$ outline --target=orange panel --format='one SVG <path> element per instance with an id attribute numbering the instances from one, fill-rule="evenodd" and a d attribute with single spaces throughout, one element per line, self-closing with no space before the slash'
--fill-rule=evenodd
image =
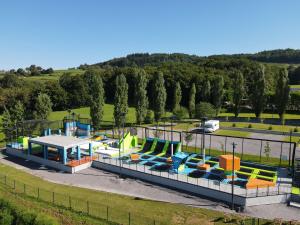
<path id="1" fill-rule="evenodd" d="M 168 157 L 166 162 L 168 163 L 172 163 L 172 158 L 170 156 L 169 159 Z"/>
<path id="2" fill-rule="evenodd" d="M 137 154 L 131 154 L 130 157 L 131 155 L 131 160 L 135 161 L 139 160 L 139 155 Z"/>
<path id="3" fill-rule="evenodd" d="M 207 171 L 210 167 L 210 165 L 208 164 L 200 164 L 202 165 L 197 165 L 197 167 L 198 169 Z"/>
<path id="4" fill-rule="evenodd" d="M 225 170 L 226 171 L 231 171 L 232 169 L 234 170 L 240 170 L 240 158 L 235 156 L 234 158 L 233 155 L 220 155 L 219 158 L 219 166 Z M 232 167 L 232 160 L 234 160 L 234 169 Z"/>
<path id="5" fill-rule="evenodd" d="M 247 183 L 246 185 L 246 189 L 252 189 L 261 188 L 265 188 L 269 186 L 270 187 L 274 187 L 275 185 L 275 183 L 270 181 L 267 181 L 259 179 L 254 178 L 250 178 Z"/>

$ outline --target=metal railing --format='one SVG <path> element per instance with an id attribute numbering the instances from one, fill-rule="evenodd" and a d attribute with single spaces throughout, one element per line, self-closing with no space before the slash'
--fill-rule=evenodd
<path id="1" fill-rule="evenodd" d="M 136 163 L 123 163 L 125 162 L 116 158 L 104 158 L 99 155 L 95 160 L 104 163 L 112 165 L 123 168 L 136 171 L 142 173 L 165 178 L 182 182 L 201 187 L 203 187 L 215 190 L 222 192 L 232 194 L 232 185 L 221 181 L 208 179 L 200 177 L 201 178 L 194 178 L 184 174 L 174 174 L 167 171 L 165 172 L 160 171 L 152 170 L 150 166 L 143 165 Z M 283 195 L 291 193 L 291 185 L 282 185 L 279 183 L 274 186 L 269 186 L 262 188 L 250 189 L 246 189 L 236 185 L 233 185 L 234 191 L 234 195 L 249 198 L 266 196 Z"/>

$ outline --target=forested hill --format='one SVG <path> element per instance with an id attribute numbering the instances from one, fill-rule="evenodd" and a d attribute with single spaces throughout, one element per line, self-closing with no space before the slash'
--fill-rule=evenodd
<path id="1" fill-rule="evenodd" d="M 196 63 L 200 62 L 203 57 L 195 56 L 197 55 L 192 55 L 177 53 L 170 54 L 158 53 L 153 54 L 145 53 L 135 53 L 137 54 L 132 54 L 128 55 L 125 57 L 116 58 L 108 61 L 96 64 L 96 65 L 103 66 L 107 65 L 121 67 L 126 67 L 137 66 L 142 67 L 148 65 L 154 66 L 158 66 L 162 63 L 169 62 L 181 62 L 192 63 Z"/>
<path id="2" fill-rule="evenodd" d="M 96 64 L 96 65 L 103 66 L 107 65 L 119 67 L 134 66 L 144 67 L 145 65 L 157 66 L 165 62 L 182 62 L 196 64 L 201 64 L 216 58 L 230 59 L 234 58 L 254 60 L 254 61 L 270 63 L 298 64 L 300 64 L 300 50 L 296 49 L 278 49 L 276 50 L 264 51 L 253 54 L 244 54 L 222 55 L 214 55 L 206 57 L 202 57 L 194 55 L 183 54 L 179 53 L 168 54 L 158 53 L 153 54 L 145 53 L 130 54 L 125 57 L 116 58 L 108 61 Z"/>
<path id="3" fill-rule="evenodd" d="M 257 54 L 244 54 L 236 55 L 234 56 L 241 57 L 246 57 L 250 59 L 262 62 L 280 63 L 293 64 L 299 64 L 300 62 L 300 50 L 298 49 L 278 49 L 276 50 L 264 51 L 256 53 Z"/>

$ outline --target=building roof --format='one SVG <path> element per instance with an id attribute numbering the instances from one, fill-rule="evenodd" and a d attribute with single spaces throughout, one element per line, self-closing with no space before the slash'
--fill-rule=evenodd
<path id="1" fill-rule="evenodd" d="M 90 143 L 92 141 L 90 141 L 86 139 L 80 139 L 75 137 L 69 136 L 51 135 L 47 136 L 40 137 L 34 138 L 28 140 L 32 143 L 49 146 L 52 147 L 59 148 L 63 148 L 65 149 Z"/>

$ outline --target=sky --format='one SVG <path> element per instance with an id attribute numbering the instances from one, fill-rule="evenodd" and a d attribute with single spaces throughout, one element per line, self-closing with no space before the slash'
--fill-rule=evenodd
<path id="1" fill-rule="evenodd" d="M 33 64 L 46 68 L 51 67 L 57 69 L 76 67 L 83 63 L 91 64 L 134 53 L 184 53 L 205 56 L 215 54 L 252 53 L 264 50 L 283 48 L 300 48 L 300 0 L 171 0 L 83 0 L 0 0 L 0 69 L 23 68 Z"/>

